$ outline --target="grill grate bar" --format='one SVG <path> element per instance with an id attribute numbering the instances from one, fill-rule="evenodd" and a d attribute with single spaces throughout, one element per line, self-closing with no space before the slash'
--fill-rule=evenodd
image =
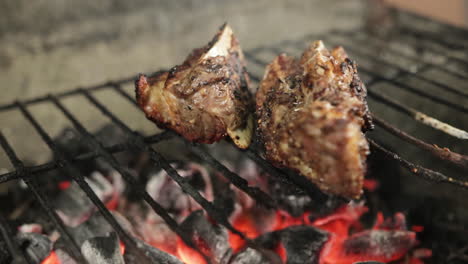
<path id="1" fill-rule="evenodd" d="M 119 172 L 122 176 L 138 193 L 165 222 L 171 230 L 175 233 L 188 245 L 194 249 L 203 256 L 205 257 L 205 260 L 209 262 L 209 259 L 200 250 L 186 234 L 182 231 L 177 223 L 160 204 L 153 199 L 141 184 L 136 181 L 124 166 L 120 165 L 114 156 L 104 148 L 104 146 L 91 134 L 80 123 L 60 102 L 56 97 L 50 95 L 50 99 L 63 114 L 68 118 L 83 137 L 83 142 L 96 151 L 115 169 Z"/>
<path id="2" fill-rule="evenodd" d="M 396 101 L 385 95 L 377 93 L 368 88 L 368 93 L 370 97 L 375 99 L 403 113 L 424 124 L 454 137 L 461 139 L 468 139 L 468 132 L 458 128 L 452 126 L 446 123 L 427 115 L 412 108 L 404 105 Z M 376 79 L 368 83 L 368 87 L 370 87 L 378 81 L 380 81 Z"/>
<path id="3" fill-rule="evenodd" d="M 48 95 L 46 95 L 27 100 L 22 101 L 22 105 L 26 105 L 44 102 L 48 101 L 49 99 Z M 66 91 L 58 93 L 55 95 L 59 98 L 63 98 L 75 95 L 78 95 L 80 92 L 80 88 L 76 88 L 76 89 Z M 110 83 L 103 83 L 93 86 L 88 87 L 85 89 L 92 91 L 103 89 L 110 88 Z M 4 111 L 12 109 L 17 108 L 17 104 L 15 103 L 10 103 L 8 104 L 0 105 L 0 111 Z M 128 83 L 134 80 L 136 78 L 133 76 L 131 77 L 125 78 L 112 82 L 113 83 L 123 84 Z"/>
<path id="4" fill-rule="evenodd" d="M 416 146 L 421 149 L 429 152 L 433 155 L 442 160 L 444 160 L 463 168 L 468 169 L 468 156 L 462 155 L 458 153 L 452 152 L 446 148 L 441 148 L 437 146 L 434 146 L 416 138 L 406 133 L 373 114 L 372 113 L 372 118 L 374 123 L 396 136 Z"/>
<path id="5" fill-rule="evenodd" d="M 461 49 L 466 50 L 468 47 L 468 43 L 464 43 L 459 37 L 455 42 L 449 42 L 450 38 L 442 38 L 434 33 L 427 31 L 423 31 L 416 29 L 410 28 L 406 26 L 398 28 L 400 33 L 407 35 L 419 40 L 419 43 L 431 42 L 448 49 L 461 50 Z M 460 31 L 460 33 L 466 34 L 466 32 Z M 427 41 L 421 41 L 421 39 L 425 39 Z M 460 60 L 466 63 L 468 61 Z"/>
<path id="6" fill-rule="evenodd" d="M 0 232 L 4 241 L 6 244 L 10 254 L 12 258 L 13 259 L 12 264 L 24 264 L 31 263 L 31 262 L 27 257 L 24 251 L 20 250 L 20 248 L 15 238 L 15 237 L 14 233 L 7 220 L 3 215 L 0 215 Z"/>
<path id="7" fill-rule="evenodd" d="M 17 156 L 15 152 L 2 133 L 0 131 L 0 145 L 2 146 L 14 167 L 18 171 L 20 176 L 31 191 L 33 195 L 39 203 L 46 213 L 51 220 L 57 228 L 63 237 L 67 244 L 71 245 L 70 252 L 72 256 L 86 264 L 79 247 L 66 228 L 63 222 L 52 207 L 51 203 L 41 190 L 35 183 L 35 182 L 28 178 L 22 176 L 28 175 L 29 173 L 28 169 L 24 167 L 23 163 Z"/>
<path id="8" fill-rule="evenodd" d="M 396 55 L 412 61 L 415 61 L 424 65 L 429 65 L 433 68 L 461 79 L 468 79 L 468 76 L 459 73 L 452 70 L 447 69 L 447 68 L 435 63 L 428 62 L 416 56 L 408 55 L 389 45 L 385 45 L 386 51 Z M 349 39 L 353 42 L 359 42 L 363 45 L 366 45 L 366 41 L 364 39 L 360 39 L 350 32 L 336 30 L 335 33 L 342 35 Z M 374 36 L 368 33 L 365 33 L 366 38 L 372 39 L 377 41 L 381 40 Z M 444 57 L 449 61 L 453 61 L 453 59 L 444 54 Z M 456 90 L 459 91 L 461 90 Z"/>
<path id="9" fill-rule="evenodd" d="M 56 161 L 52 161 L 40 165 L 34 166 L 24 166 L 29 170 L 30 174 L 23 177 L 29 177 L 33 175 L 37 175 L 45 172 L 53 170 L 59 167 L 59 165 Z M 170 131 L 165 131 L 145 138 L 145 142 L 148 144 L 154 144 L 158 142 L 172 138 L 175 135 Z M 99 157 L 100 155 L 94 151 L 91 151 L 80 154 L 70 160 L 72 163 L 78 161 L 87 160 Z M 120 143 L 108 147 L 104 147 L 105 150 L 111 153 L 116 153 L 124 151 L 130 148 L 129 144 L 125 143 Z M 0 184 L 8 181 L 21 178 L 17 170 L 9 173 L 1 174 L 0 177 Z"/>
<path id="10" fill-rule="evenodd" d="M 372 77 L 380 80 L 394 85 L 399 88 L 403 89 L 414 94 L 428 99 L 436 103 L 452 108 L 456 110 L 464 113 L 468 113 L 468 108 L 465 106 L 459 105 L 442 98 L 432 95 L 411 86 L 403 82 L 393 79 L 386 78 L 382 75 L 376 73 L 369 69 L 365 67 L 360 67 L 360 71 L 372 76 Z"/>
<path id="11" fill-rule="evenodd" d="M 66 153 L 61 151 L 55 144 L 48 134 L 26 108 L 21 102 L 17 102 L 18 106 L 22 113 L 33 126 L 55 155 L 59 159 L 58 162 L 65 171 L 80 187 L 86 194 L 102 215 L 112 227 L 124 244 L 135 252 L 141 263 L 150 263 L 148 257 L 137 247 L 136 243 L 117 221 L 85 180 L 83 176 L 75 166 L 71 164 L 70 159 Z"/>
<path id="12" fill-rule="evenodd" d="M 262 204 L 267 208 L 271 209 L 277 207 L 277 203 L 271 196 L 264 192 L 258 187 L 250 187 L 245 179 L 230 170 L 214 158 L 206 151 L 199 147 L 199 145 L 193 145 L 186 141 L 185 140 L 186 145 L 190 150 L 193 153 L 208 163 L 212 167 L 218 171 L 224 177 L 232 183 L 232 184 L 246 193 L 260 204 Z"/>
<path id="13" fill-rule="evenodd" d="M 414 46 L 416 46 L 420 48 L 428 50 L 431 52 L 441 55 L 446 56 L 450 61 L 463 65 L 464 67 L 468 67 L 468 61 L 452 55 L 448 54 L 445 52 L 431 46 L 429 46 L 417 36 L 415 36 L 408 32 L 403 32 L 403 31 L 399 33 L 402 35 L 406 35 L 406 39 L 407 37 L 409 39 L 404 43 L 409 43 L 409 45 Z M 445 47 L 446 49 L 450 49 L 451 48 Z"/>
<path id="14" fill-rule="evenodd" d="M 57 93 L 54 95 L 58 98 L 64 98 L 80 94 L 82 89 L 85 89 L 91 91 L 95 91 L 103 89 L 107 89 L 111 88 L 116 85 L 121 85 L 130 83 L 135 81 L 136 77 L 132 76 L 130 77 L 124 78 L 117 80 L 96 85 L 84 88 L 77 88 L 70 90 L 62 92 Z M 49 99 L 47 95 L 42 96 L 27 100 L 23 100 L 22 103 L 25 105 L 40 103 L 48 101 Z M 0 112 L 13 109 L 17 107 L 16 103 L 9 103 L 0 105 Z M 251 49 L 250 52 L 256 52 L 264 49 L 264 46 L 262 46 Z M 277 45 L 281 45 L 286 44 L 292 42 L 289 40 L 283 40 L 279 42 L 278 41 Z"/>
<path id="15" fill-rule="evenodd" d="M 396 68 L 407 76 L 408 75 L 417 79 L 431 84 L 440 89 L 448 91 L 454 94 L 459 95 L 463 97 L 468 98 L 468 93 L 465 92 L 439 82 L 425 77 L 409 71 L 394 63 L 391 63 L 379 58 L 374 54 L 370 54 L 354 47 L 355 46 L 346 46 L 346 49 L 352 51 L 358 55 L 376 62 L 380 64 L 388 66 L 394 68 Z M 433 66 L 427 63 L 425 63 L 419 68 L 418 72 L 422 72 Z M 324 38 L 331 42 L 336 44 L 336 41 L 331 40 L 328 36 Z M 395 79 L 397 78 L 392 78 Z"/>
<path id="16" fill-rule="evenodd" d="M 233 185 L 242 190 L 246 193 L 252 198 L 258 202 L 264 205 L 268 208 L 275 208 L 277 203 L 272 197 L 258 188 L 249 186 L 247 181 L 236 173 L 234 173 L 214 158 L 207 152 L 201 148 L 199 144 L 190 144 L 187 140 L 183 139 L 185 144 L 190 150 L 191 152 L 199 157 L 208 163 L 208 164 L 219 172 L 221 172 L 221 175 L 230 181 Z M 115 85 L 114 89 L 139 109 L 137 102 L 133 98 L 123 91 L 119 85 Z"/>
<path id="17" fill-rule="evenodd" d="M 131 143 L 138 149 L 149 153 L 152 160 L 166 171 L 169 176 L 180 186 L 182 190 L 188 194 L 216 221 L 224 226 L 233 233 L 239 236 L 248 243 L 251 244 L 254 243 L 241 232 L 234 228 L 229 222 L 225 213 L 208 201 L 180 175 L 178 173 L 168 162 L 163 156 L 151 147 L 147 146 L 143 141 L 143 137 L 138 133 L 133 131 L 103 105 L 99 102 L 86 90 L 82 90 L 82 92 L 89 101 L 105 115 L 125 131 L 129 135 Z"/>
<path id="18" fill-rule="evenodd" d="M 420 176 L 425 179 L 432 182 L 440 182 L 452 184 L 463 188 L 468 189 L 468 182 L 458 180 L 447 176 L 439 172 L 431 170 L 410 162 L 402 158 L 397 154 L 383 147 L 370 138 L 367 138 L 370 144 L 378 150 L 382 152 L 387 156 L 399 162 L 402 166 L 406 168 L 414 174 Z"/>

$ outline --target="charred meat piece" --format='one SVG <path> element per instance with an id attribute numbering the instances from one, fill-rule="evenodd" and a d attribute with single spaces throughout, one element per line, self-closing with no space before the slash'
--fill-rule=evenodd
<path id="1" fill-rule="evenodd" d="M 363 131 L 371 127 L 371 123 L 365 98 L 366 90 L 357 73 L 356 64 L 349 59 L 342 47 L 338 47 L 329 52 L 321 41 L 314 41 L 303 54 L 300 60 L 281 54 L 269 64 L 256 96 L 256 105 L 258 120 L 258 133 L 264 144 L 266 158 L 279 167 L 287 167 L 295 170 L 307 177 L 323 191 L 351 198 L 357 198 L 361 195 L 364 175 L 366 167 L 365 162 L 369 149 Z"/>
<path id="2" fill-rule="evenodd" d="M 253 99 L 248 89 L 249 78 L 245 68 L 244 57 L 238 42 L 230 27 L 225 24 L 216 35 L 212 41 L 203 48 L 196 49 L 190 54 L 182 65 L 173 67 L 170 71 L 159 73 L 152 77 L 140 76 L 136 83 L 136 97 L 139 105 L 149 119 L 154 121 L 159 127 L 171 129 L 193 142 L 210 143 L 218 141 L 227 135 L 231 137 L 235 144 L 241 148 L 247 148 L 251 141 L 253 126 Z"/>

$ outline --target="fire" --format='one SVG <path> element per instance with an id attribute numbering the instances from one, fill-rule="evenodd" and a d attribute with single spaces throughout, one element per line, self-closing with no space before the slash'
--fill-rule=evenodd
<path id="1" fill-rule="evenodd" d="M 286 212 L 280 210 L 276 211 L 275 223 L 269 232 L 279 230 L 296 225 L 309 225 L 329 232 L 330 236 L 328 241 L 322 250 L 320 257 L 320 264 L 351 264 L 358 261 L 367 261 L 372 260 L 386 263 L 400 259 L 407 254 L 410 249 L 417 244 L 415 232 L 406 230 L 404 214 L 398 213 L 392 218 L 385 219 L 381 213 L 378 214 L 374 226 L 370 229 L 364 229 L 359 220 L 362 215 L 368 211 L 368 208 L 360 204 L 355 205 L 349 204 L 338 209 L 333 213 L 327 216 L 310 221 L 310 213 L 305 213 L 301 216 L 297 217 L 292 217 Z M 249 218 L 249 214 L 241 214 L 233 223 L 234 227 L 246 233 L 249 238 L 254 238 L 260 234 L 255 228 L 255 219 Z M 230 234 L 230 242 L 233 249 L 238 250 L 245 244 L 237 235 Z M 287 253 L 281 244 L 276 247 L 276 252 L 285 263 L 287 259 Z M 411 263 L 418 264 L 423 263 L 419 258 L 431 256 L 430 250 L 426 250 L 424 254 L 410 259 Z M 413 228 L 414 231 L 419 231 L 423 229 L 418 226 Z M 363 242 L 367 247 L 359 247 Z"/>
<path id="2" fill-rule="evenodd" d="M 350 264 L 361 261 L 376 261 L 385 263 L 397 261 L 404 258 L 404 263 L 413 264 L 425 264 L 421 259 L 432 256 L 432 252 L 427 249 L 420 249 L 412 250 L 417 243 L 416 233 L 424 230 L 424 226 L 414 225 L 408 230 L 406 226 L 405 216 L 401 213 L 397 213 L 392 217 L 386 219 L 382 213 L 377 213 L 374 225 L 366 229 L 360 221 L 361 216 L 368 212 L 368 208 L 362 204 L 349 203 L 337 209 L 331 214 L 318 218 L 311 218 L 312 212 L 306 212 L 299 216 L 291 216 L 288 212 L 280 210 L 273 211 L 258 211 L 254 205 L 247 206 L 241 205 L 242 211 L 232 215 L 231 225 L 244 234 L 248 238 L 253 240 L 265 234 L 286 229 L 292 226 L 308 226 L 328 232 L 328 239 L 325 234 L 321 243 L 324 243 L 321 249 L 319 244 L 317 250 L 321 253 L 317 256 L 319 264 Z M 184 243 L 181 238 L 177 238 L 176 245 L 171 243 L 171 247 L 150 241 L 145 241 L 154 247 L 176 256 L 186 264 L 207 264 L 206 259 L 198 252 Z M 288 262 L 288 242 L 280 241 L 269 246 L 268 250 L 274 251 L 284 264 Z M 234 255 L 246 248 L 246 241 L 234 233 L 229 232 L 228 241 Z M 200 251 L 209 257 L 212 249 L 199 237 L 193 237 L 195 243 Z M 105 204 L 109 210 L 117 210 L 120 199 L 120 193 L 116 192 Z M 48 257 L 43 260 L 40 264 L 61 264 L 60 260 L 55 251 L 52 251 Z M 365 189 L 372 191 L 379 187 L 377 180 L 365 180 Z M 70 181 L 63 181 L 58 184 L 59 189 L 64 190 L 70 187 Z M 120 254 L 125 255 L 125 246 L 120 240 L 119 245 Z"/>
<path id="3" fill-rule="evenodd" d="M 418 249 L 409 254 L 409 250 L 417 244 L 416 233 L 423 230 L 423 226 L 412 226 L 411 231 L 406 229 L 405 216 L 399 212 L 392 218 L 385 218 L 382 213 L 378 213 L 373 227 L 365 229 L 358 219 L 369 209 L 361 204 L 349 204 L 339 208 L 332 214 L 312 220 L 309 211 L 298 217 L 293 217 L 286 212 L 279 210 L 271 212 L 275 216 L 271 218 L 274 223 L 270 225 L 266 225 L 262 223 L 262 227 L 269 226 L 265 230 L 260 230 L 254 213 L 248 210 L 237 216 L 232 222 L 233 226 L 245 234 L 249 239 L 254 239 L 266 232 L 271 232 L 281 230 L 292 226 L 307 225 L 329 232 L 329 237 L 322 249 L 319 258 L 319 264 L 351 264 L 355 262 L 372 260 L 386 263 L 398 260 L 406 256 L 406 263 L 413 264 L 424 264 L 421 258 L 431 257 L 432 252 L 427 249 Z M 179 238 L 177 242 L 177 252 L 167 252 L 177 255 L 185 264 L 206 264 L 204 257 L 186 244 Z M 235 234 L 229 233 L 229 242 L 235 254 L 245 246 L 245 242 Z M 286 248 L 280 243 L 273 248 L 284 264 L 288 258 Z M 61 264 L 57 254 L 53 251 L 41 264 Z M 201 241 L 195 241 L 202 253 L 208 250 Z M 119 247 L 121 254 L 125 254 L 125 246 L 121 241 Z"/>

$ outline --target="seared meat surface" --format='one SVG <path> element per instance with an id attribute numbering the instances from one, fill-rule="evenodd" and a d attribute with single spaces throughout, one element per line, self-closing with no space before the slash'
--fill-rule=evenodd
<path id="1" fill-rule="evenodd" d="M 277 57 L 268 65 L 256 96 L 256 105 L 258 120 L 258 133 L 264 145 L 266 158 L 279 167 L 287 167 L 297 171 L 311 180 L 323 191 L 351 198 L 358 198 L 361 194 L 366 166 L 365 161 L 370 150 L 363 132 L 371 126 L 366 100 L 366 90 L 357 73 L 356 64 L 350 60 L 342 47 L 338 47 L 329 52 L 320 41 L 315 41 L 307 49 L 299 60 L 282 54 Z"/>
<path id="2" fill-rule="evenodd" d="M 154 121 L 159 127 L 172 129 L 190 141 L 205 143 L 212 143 L 218 141 L 227 135 L 231 137 L 235 144 L 241 148 L 247 148 L 251 141 L 253 126 L 253 99 L 248 90 L 249 78 L 245 68 L 244 57 L 238 42 L 231 29 L 228 25 L 224 25 L 219 31 L 211 42 L 202 48 L 196 49 L 190 54 L 182 65 L 173 67 L 170 71 L 159 73 L 152 77 L 140 76 L 136 83 L 136 96 L 139 105 L 149 119 Z"/>

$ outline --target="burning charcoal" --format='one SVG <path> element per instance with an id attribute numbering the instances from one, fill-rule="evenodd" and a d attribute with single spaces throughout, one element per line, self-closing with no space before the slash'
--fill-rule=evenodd
<path id="1" fill-rule="evenodd" d="M 44 235 L 39 234 L 35 233 L 20 233 L 17 235 L 17 239 L 20 245 L 23 245 L 28 256 L 34 263 L 39 263 L 49 255 L 51 251 L 53 246 L 51 241 Z"/>
<path id="2" fill-rule="evenodd" d="M 318 263 L 321 250 L 328 239 L 328 234 L 325 232 L 310 226 L 291 226 L 284 229 L 265 234 L 255 240 L 261 245 L 273 250 L 281 246 L 284 248 L 286 257 L 286 263 L 289 264 Z"/>
<path id="3" fill-rule="evenodd" d="M 355 262 L 352 264 L 384 264 L 383 262 L 371 261 L 365 261 L 361 262 Z"/>
<path id="4" fill-rule="evenodd" d="M 158 249 L 136 238 L 135 237 L 136 244 L 137 242 L 137 247 L 145 252 L 145 254 L 153 263 L 164 264 L 184 264 L 174 256 Z M 130 248 L 126 248 L 124 256 L 125 263 L 136 263 L 137 258 L 134 251 L 133 253 Z"/>
<path id="5" fill-rule="evenodd" d="M 193 239 L 201 251 L 212 260 L 212 263 L 227 263 L 232 254 L 232 250 L 229 245 L 228 238 L 228 231 L 222 226 L 210 223 L 202 211 L 201 210 L 194 212 L 187 217 L 181 225 L 181 229 Z M 181 256 L 188 251 L 181 250 Z"/>
<path id="6" fill-rule="evenodd" d="M 83 142 L 82 137 L 73 129 L 69 128 L 65 128 L 55 140 L 55 141 L 60 148 L 73 156 L 92 151 L 87 144 Z M 109 146 L 121 143 L 126 139 L 125 135 L 116 125 L 105 125 L 95 133 L 96 138 L 103 143 L 104 146 Z M 78 161 L 77 166 L 82 172 L 83 174 L 87 175 L 94 171 L 105 173 L 112 169 L 110 165 L 99 158 L 88 160 Z M 127 164 L 135 155 L 127 151 L 125 152 L 115 154 L 116 158 L 124 164 Z"/>
<path id="7" fill-rule="evenodd" d="M 67 226 L 76 227 L 88 218 L 94 210 L 94 205 L 84 192 L 81 189 L 76 182 L 72 182 L 69 187 L 62 191 L 54 201 L 54 204 L 58 214 Z M 105 177 L 100 172 L 93 172 L 89 178 L 85 178 L 87 182 L 100 199 L 101 201 L 108 202 L 122 191 L 123 187 L 114 179 L 115 186 Z"/>
<path id="8" fill-rule="evenodd" d="M 267 250 L 262 251 L 248 247 L 240 252 L 233 256 L 229 264 L 279 264 L 283 263 L 280 257 L 275 253 L 271 251 Z"/>
<path id="9" fill-rule="evenodd" d="M 90 263 L 103 264 L 111 263 L 116 264 L 124 264 L 124 260 L 122 255 L 120 251 L 119 240 L 116 234 L 113 231 L 109 236 L 105 237 L 95 237 L 87 240 L 83 243 L 81 247 L 81 251 L 86 260 Z"/>
<path id="10" fill-rule="evenodd" d="M 165 171 L 161 170 L 160 172 L 152 177 L 147 184 L 146 189 L 151 196 L 163 206 L 167 210 L 175 212 L 178 219 L 185 217 L 191 212 L 196 210 L 201 209 L 200 205 L 182 190 L 179 185 L 172 180 Z M 177 169 L 178 173 L 188 181 L 192 186 L 201 191 L 201 195 L 205 197 L 208 200 L 213 201 L 213 191 L 210 177 L 206 169 L 194 163 L 190 163 L 185 166 Z"/>
<path id="11" fill-rule="evenodd" d="M 343 254 L 346 256 L 344 257 L 359 260 L 353 257 L 358 256 L 363 260 L 369 259 L 386 262 L 397 260 L 404 256 L 416 243 L 415 233 L 410 231 L 398 230 L 368 230 L 353 235 L 343 242 Z"/>
<path id="12" fill-rule="evenodd" d="M 134 224 L 136 231 L 143 240 L 148 243 L 164 251 L 172 253 L 176 253 L 177 249 L 177 236 L 169 227 L 166 223 L 160 216 L 153 213 L 148 213 L 145 219 L 139 219 L 134 216 L 132 220 Z"/>
<path id="13" fill-rule="evenodd" d="M 312 205 L 311 199 L 309 196 L 296 186 L 288 182 L 284 181 L 279 181 L 273 178 L 274 177 L 269 177 L 269 193 L 275 193 L 275 198 L 278 200 L 281 207 L 292 215 L 297 216 L 301 215 L 307 209 Z"/>
<path id="14" fill-rule="evenodd" d="M 128 140 L 128 136 L 117 126 L 112 124 L 107 124 L 98 130 L 95 134 L 96 138 L 105 146 L 109 147 L 118 144 L 126 142 Z M 134 163 L 138 160 L 142 158 L 143 153 L 139 153 L 132 150 L 125 151 L 113 154 L 120 164 L 125 164 L 129 165 Z M 105 173 L 114 170 L 112 166 L 108 163 L 102 159 L 98 158 L 95 161 L 95 170 Z"/>
<path id="15" fill-rule="evenodd" d="M 54 140 L 58 147 L 70 154 L 70 155 L 75 156 L 85 152 L 88 152 L 89 150 L 83 142 L 82 143 L 81 137 L 77 131 L 71 128 L 65 128 Z M 86 169 L 93 168 L 92 161 L 88 160 L 78 161 L 78 165 L 77 167 L 83 170 L 83 172 L 87 174 L 91 172 Z"/>
<path id="16" fill-rule="evenodd" d="M 230 218 L 230 220 L 233 226 L 251 238 L 254 238 L 264 233 L 269 231 L 274 230 L 276 223 L 276 212 L 273 210 L 269 210 L 262 207 L 252 207 L 254 208 L 245 209 L 239 208 L 241 209 L 235 211 Z M 233 249 L 237 250 L 245 246 L 245 240 L 235 234 L 231 234 L 230 238 L 230 242 Z"/>
<path id="17" fill-rule="evenodd" d="M 114 230 L 100 213 L 96 212 L 89 219 L 78 226 L 74 228 L 70 228 L 70 232 L 76 241 L 78 245 L 82 245 L 86 240 L 96 237 L 105 237 L 110 235 Z M 129 233 L 134 236 L 134 233 L 131 224 L 122 216 L 116 212 L 112 212 L 112 213 L 121 226 Z"/>

